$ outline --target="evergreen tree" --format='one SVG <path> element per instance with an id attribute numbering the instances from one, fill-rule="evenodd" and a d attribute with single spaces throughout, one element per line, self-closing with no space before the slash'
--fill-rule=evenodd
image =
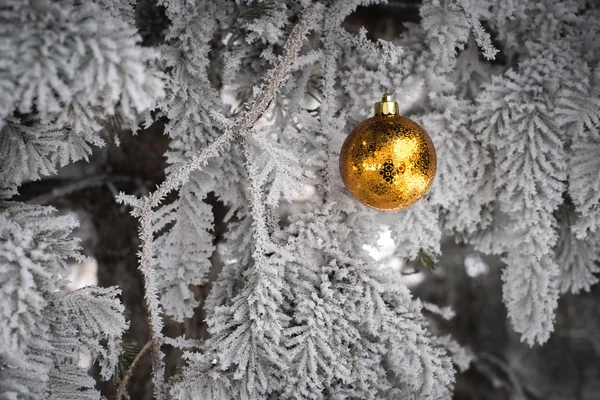
<path id="1" fill-rule="evenodd" d="M 102 399 L 94 380 L 78 362 L 89 354 L 99 367 L 99 378 L 121 380 L 121 395 L 129 378 L 118 372 L 128 325 L 118 287 L 66 290 L 69 263 L 85 259 L 73 233 L 78 221 L 49 207 L 23 203 L 17 196 L 20 185 L 52 175 L 65 165 L 90 157 L 94 149 L 116 140 L 114 129 L 138 129 L 159 120 L 168 139 L 166 180 L 149 193 L 119 193 L 116 197 L 139 222 L 139 263 L 148 318 L 153 390 L 155 399 L 451 399 L 457 372 L 494 357 L 463 347 L 434 321 L 452 319 L 451 309 L 419 300 L 407 287 L 406 272 L 447 265 L 454 255 L 441 251 L 446 241 L 459 243 L 470 252 L 466 267 L 487 256 L 502 265 L 502 295 L 512 329 L 530 346 L 547 343 L 554 329 L 560 295 L 588 291 L 598 280 L 600 252 L 600 41 L 600 7 L 593 0 L 429 0 L 391 3 L 388 7 L 412 4 L 419 9 L 419 23 L 404 23 L 399 34 L 379 39 L 362 27 L 351 33 L 344 22 L 360 7 L 386 2 L 375 0 L 195 0 L 113 0 L 0 0 L 0 399 Z M 344 188 L 338 170 L 338 153 L 348 132 L 366 117 L 383 92 L 394 92 L 403 113 L 426 127 L 437 149 L 438 173 L 429 194 L 402 212 L 382 213 L 359 205 Z M 200 340 L 169 336 L 163 328 L 166 318 L 183 324 L 202 311 L 209 330 Z M 156 41 L 142 43 L 145 4 L 164 13 L 168 25 Z M 216 226 L 210 196 L 226 206 L 224 241 L 212 243 Z M 184 361 L 173 377 L 166 374 L 166 347 L 184 349 Z M 378 261 L 370 253 L 385 230 L 394 246 Z M 193 288 L 210 287 L 207 297 L 199 299 Z M 586 389 L 586 400 L 600 394 L 599 390 Z"/>

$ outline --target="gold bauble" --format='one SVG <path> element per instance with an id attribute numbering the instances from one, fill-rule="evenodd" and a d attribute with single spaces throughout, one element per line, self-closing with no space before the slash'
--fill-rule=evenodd
<path id="1" fill-rule="evenodd" d="M 341 150 L 339 161 L 341 176 L 346 187 L 353 197 L 366 206 L 382 211 L 394 211 L 407 207 L 419 200 L 429 189 L 434 179 L 437 164 L 435 148 L 430 138 L 424 129 L 416 123 L 398 114 L 398 104 L 391 100 L 391 96 L 387 93 L 383 95 L 382 101 L 375 104 L 375 116 L 360 123 L 347 137 Z"/>

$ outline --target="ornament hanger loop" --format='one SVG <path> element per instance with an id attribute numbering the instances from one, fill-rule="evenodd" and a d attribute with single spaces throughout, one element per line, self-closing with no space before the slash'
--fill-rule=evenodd
<path id="1" fill-rule="evenodd" d="M 391 95 L 388 93 L 384 93 L 380 102 L 376 102 L 374 106 L 374 115 L 399 115 L 399 107 L 397 102 L 393 101 Z"/>

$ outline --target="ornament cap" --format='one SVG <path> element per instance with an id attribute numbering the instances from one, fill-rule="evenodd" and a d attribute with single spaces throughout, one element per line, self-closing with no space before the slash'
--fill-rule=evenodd
<path id="1" fill-rule="evenodd" d="M 397 102 L 393 101 L 391 95 L 388 93 L 384 93 L 380 102 L 376 102 L 374 106 L 374 115 L 399 115 L 399 107 Z"/>

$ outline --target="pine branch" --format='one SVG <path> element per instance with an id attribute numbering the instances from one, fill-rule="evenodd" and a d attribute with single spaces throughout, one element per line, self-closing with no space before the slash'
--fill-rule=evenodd
<path id="1" fill-rule="evenodd" d="M 267 73 L 264 80 L 266 82 L 256 100 L 247 113 L 236 119 L 234 123 L 226 128 L 222 135 L 196 155 L 176 172 L 171 175 L 153 193 L 142 199 L 136 199 L 131 196 L 119 195 L 117 200 L 133 206 L 132 214 L 140 220 L 140 235 L 141 244 L 139 268 L 143 275 L 146 302 L 150 327 L 150 346 L 152 353 L 154 394 L 157 399 L 164 399 L 164 365 L 161 347 L 164 341 L 162 331 L 163 322 L 160 313 L 160 303 L 158 297 L 158 289 L 153 270 L 151 266 L 153 258 L 152 222 L 154 215 L 153 208 L 159 205 L 162 199 L 170 192 L 178 189 L 188 180 L 191 173 L 202 168 L 208 160 L 219 155 L 220 151 L 235 138 L 240 138 L 250 130 L 256 121 L 260 118 L 285 82 L 289 71 L 296 59 L 311 25 L 320 13 L 321 5 L 314 5 L 307 8 L 285 43 L 283 53 L 276 66 Z"/>
<path id="2" fill-rule="evenodd" d="M 269 236 L 268 232 L 265 202 L 262 195 L 261 184 L 259 177 L 260 172 L 257 167 L 255 162 L 255 158 L 249 143 L 246 141 L 242 141 L 243 154 L 245 159 L 245 165 L 248 175 L 251 210 L 253 222 L 253 226 L 255 241 L 255 250 L 253 256 L 255 260 L 255 267 L 261 268 L 267 262 L 265 253 L 269 252 Z"/>
<path id="3" fill-rule="evenodd" d="M 263 114 L 279 90 L 285 82 L 288 72 L 297 58 L 305 37 L 309 31 L 311 23 L 322 7 L 317 4 L 306 9 L 302 17 L 293 30 L 285 44 L 283 52 L 277 65 L 267 73 L 264 79 L 267 83 L 262 89 L 256 100 L 247 112 L 235 120 L 233 124 L 226 128 L 221 136 L 201 151 L 163 182 L 148 198 L 152 208 L 158 206 L 163 198 L 171 191 L 179 189 L 188 179 L 191 173 L 202 168 L 208 160 L 219 155 L 221 150 L 236 137 L 244 135 Z M 130 199 L 121 196 L 123 202 L 132 205 Z"/>
<path id="4" fill-rule="evenodd" d="M 141 240 L 140 263 L 139 268 L 143 276 L 144 282 L 144 291 L 148 314 L 152 352 L 154 394 L 157 399 L 163 399 L 164 372 L 165 368 L 163 360 L 164 355 L 160 348 L 162 344 L 162 330 L 163 324 L 161 316 L 160 303 L 158 297 L 158 288 L 151 265 L 152 261 L 152 228 L 153 210 L 152 212 L 150 201 L 147 200 L 143 202 L 139 220 L 140 224 L 140 231 L 139 235 Z"/>
<path id="5" fill-rule="evenodd" d="M 459 6 L 472 29 L 472 32 L 476 42 L 486 60 L 495 60 L 495 57 L 499 50 L 495 48 L 492 42 L 490 34 L 485 30 L 479 21 L 469 10 L 470 7 L 466 6 L 461 0 L 455 0 L 455 3 Z"/>
<path id="6" fill-rule="evenodd" d="M 89 175 L 81 177 L 80 179 L 69 182 L 63 182 L 58 180 L 52 181 L 58 183 L 58 185 L 50 190 L 27 200 L 26 203 L 31 204 L 45 205 L 50 204 L 53 200 L 63 198 L 77 192 L 91 188 L 100 187 L 109 183 L 121 183 L 133 181 L 132 177 L 121 175 L 113 175 L 102 173 L 101 174 Z"/>
<path id="7" fill-rule="evenodd" d="M 438 260 L 439 256 L 434 254 L 429 254 L 421 248 L 419 251 L 417 256 L 413 261 L 408 258 L 404 258 L 407 265 L 412 265 L 412 269 L 408 271 L 401 271 L 401 274 L 406 276 L 416 274 L 420 272 L 426 268 L 431 272 L 436 269 L 439 265 Z"/>
<path id="8" fill-rule="evenodd" d="M 271 11 L 275 9 L 277 5 L 274 1 L 267 0 L 265 1 L 253 1 L 250 5 L 244 6 L 242 14 L 242 18 L 249 20 L 254 20 L 259 18 L 265 15 L 271 16 Z"/>

